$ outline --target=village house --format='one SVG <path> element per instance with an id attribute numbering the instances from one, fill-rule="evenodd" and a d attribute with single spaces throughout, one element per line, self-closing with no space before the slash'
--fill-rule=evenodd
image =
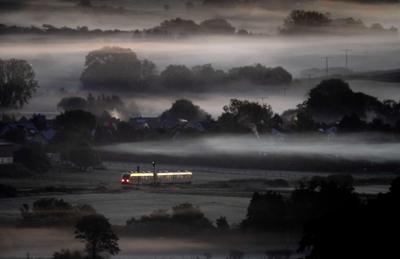
<path id="1" fill-rule="evenodd" d="M 0 140 L 0 165 L 7 164 L 12 164 L 13 162 L 13 157 L 14 145 L 11 143 Z"/>

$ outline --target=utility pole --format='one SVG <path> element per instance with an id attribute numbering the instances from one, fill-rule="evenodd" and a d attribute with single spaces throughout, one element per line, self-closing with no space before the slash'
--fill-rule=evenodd
<path id="1" fill-rule="evenodd" d="M 343 49 L 342 51 L 346 52 L 345 53 L 345 66 L 347 70 L 348 68 L 348 53 L 352 50 L 350 49 Z"/>
<path id="2" fill-rule="evenodd" d="M 154 161 L 152 162 L 153 170 L 153 184 L 156 185 L 158 180 L 157 178 L 156 167 L 156 162 Z"/>
<path id="3" fill-rule="evenodd" d="M 325 57 L 321 57 L 322 60 L 325 59 L 325 64 L 326 76 L 330 75 L 329 74 L 329 57 L 327 56 Z"/>

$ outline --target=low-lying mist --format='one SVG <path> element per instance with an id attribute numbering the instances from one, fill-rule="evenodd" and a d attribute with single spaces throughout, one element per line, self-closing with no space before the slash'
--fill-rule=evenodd
<path id="1" fill-rule="evenodd" d="M 400 147 L 400 139 L 376 134 L 352 134 L 336 136 L 318 135 L 288 135 L 262 136 L 259 138 L 253 135 L 232 135 L 201 137 L 190 139 L 178 139 L 159 141 L 152 141 L 133 143 L 126 143 L 101 147 L 100 150 L 105 151 L 143 156 L 153 156 L 155 160 L 158 156 L 181 157 L 215 157 L 226 156 L 263 157 L 274 156 L 291 157 L 301 156 L 312 157 L 326 157 L 334 159 L 342 159 L 351 161 L 390 162 L 396 162 L 400 161 L 400 155 L 397 151 Z"/>

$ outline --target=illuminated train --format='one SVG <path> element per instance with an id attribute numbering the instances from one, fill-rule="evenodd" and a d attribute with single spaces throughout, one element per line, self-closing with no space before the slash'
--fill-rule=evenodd
<path id="1" fill-rule="evenodd" d="M 158 173 L 150 172 L 139 172 L 135 171 L 137 172 L 123 173 L 121 179 L 121 185 L 138 185 L 161 184 L 185 183 L 191 183 L 192 179 L 192 172 L 187 171 L 167 172 L 156 172 Z"/>

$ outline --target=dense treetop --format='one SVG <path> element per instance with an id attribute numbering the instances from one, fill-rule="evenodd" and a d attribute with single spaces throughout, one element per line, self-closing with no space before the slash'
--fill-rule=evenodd
<path id="1" fill-rule="evenodd" d="M 146 59 L 142 60 L 138 59 L 137 54 L 130 49 L 116 47 L 106 47 L 89 52 L 86 57 L 85 66 L 80 78 L 84 89 L 99 90 L 148 92 L 157 91 L 164 91 L 195 92 L 220 89 L 227 90 L 227 86 L 237 83 L 242 83 L 243 87 L 250 85 L 256 87 L 283 85 L 292 83 L 292 75 L 282 67 L 267 67 L 258 63 L 257 64 L 239 67 L 235 67 L 226 72 L 220 69 L 215 69 L 211 64 L 199 65 L 190 68 L 184 65 L 178 64 L 173 64 L 169 65 L 158 74 L 156 65 L 152 62 Z"/>
<path id="2" fill-rule="evenodd" d="M 30 64 L 29 64 L 24 60 L 15 59 L 5 60 L 0 59 L 0 108 L 17 108 L 21 107 L 28 102 L 32 95 L 37 89 L 39 87 L 38 83 L 35 79 L 35 74 Z"/>
<path id="3" fill-rule="evenodd" d="M 203 121 L 212 117 L 208 114 L 198 106 L 193 104 L 190 100 L 185 99 L 181 99 L 176 101 L 172 104 L 171 108 L 163 112 L 160 116 L 162 120 L 175 119 L 184 119 L 190 121 Z"/>

